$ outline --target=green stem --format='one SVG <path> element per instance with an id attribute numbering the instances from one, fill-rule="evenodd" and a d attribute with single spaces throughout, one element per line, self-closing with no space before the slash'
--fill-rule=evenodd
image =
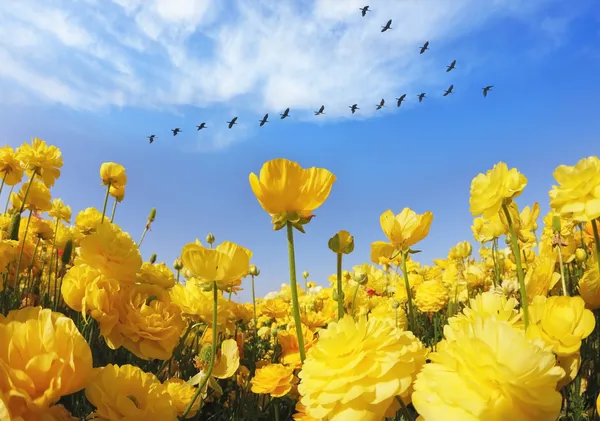
<path id="1" fill-rule="evenodd" d="M 360 285 L 358 282 L 354 291 L 352 300 L 351 309 L 351 313 L 354 318 L 355 312 L 355 303 L 358 291 L 360 287 Z"/>
<path id="2" fill-rule="evenodd" d="M 275 421 L 279 421 L 280 419 L 279 407 L 279 403 L 277 399 L 273 399 Z"/>
<path id="3" fill-rule="evenodd" d="M 17 291 L 17 296 L 19 295 L 18 290 L 19 292 L 19 276 L 23 254 L 26 242 L 26 237 L 30 223 L 33 211 L 30 208 L 29 215 L 29 216 L 27 220 L 26 226 L 22 239 L 21 238 L 22 243 L 17 263 L 15 275 L 15 283 Z"/>
<path id="4" fill-rule="evenodd" d="M 564 268 L 562 252 L 560 243 L 557 246 L 558 251 L 559 263 L 561 277 L 563 293 L 564 297 L 569 295 L 567 288 L 565 275 Z"/>
<path id="5" fill-rule="evenodd" d="M 111 216 L 111 220 L 110 218 L 111 224 L 114 220 L 115 214 L 118 202 L 116 198 L 115 198 L 113 206 Z"/>
<path id="6" fill-rule="evenodd" d="M 251 278 L 252 297 L 253 303 L 253 317 L 254 321 L 255 339 L 257 336 L 257 330 L 258 332 L 257 323 L 257 312 L 256 308 L 255 287 L 255 282 L 254 275 L 252 275 Z"/>
<path id="7" fill-rule="evenodd" d="M 8 171 L 5 171 L 3 177 L 2 176 L 2 181 L 0 187 L 0 195 L 1 195 L 3 188 L 5 184 L 6 176 L 7 178 Z"/>
<path id="8" fill-rule="evenodd" d="M 497 243 L 497 238 L 494 238 L 492 244 L 492 260 L 493 258 L 495 276 L 494 281 L 494 287 L 498 286 L 500 283 L 500 271 L 498 266 L 497 251 L 498 244 Z"/>
<path id="9" fill-rule="evenodd" d="M 8 212 L 8 208 L 10 203 L 10 198 L 13 192 L 14 188 L 12 185 L 8 195 L 4 213 L 6 213 Z"/>
<path id="10" fill-rule="evenodd" d="M 103 210 L 102 214 L 101 223 L 103 223 L 105 217 L 107 206 L 110 190 L 111 183 L 109 182 L 107 185 L 107 187 L 104 202 L 103 206 Z"/>
<path id="11" fill-rule="evenodd" d="M 337 292 L 338 314 L 338 321 L 342 318 L 344 314 L 344 300 L 342 286 L 342 254 L 337 252 Z"/>
<path id="12" fill-rule="evenodd" d="M 293 310 L 293 314 L 298 342 L 301 361 L 303 363 L 306 357 L 304 343 L 300 314 L 297 286 L 296 271 L 295 254 L 293 234 L 293 227 L 292 223 L 288 221 L 287 224 L 287 230 L 288 252 L 290 272 L 290 281 Z"/>
<path id="13" fill-rule="evenodd" d="M 509 210 L 506 204 L 502 205 L 509 226 L 510 236 L 513 254 L 515 258 L 516 267 L 517 271 L 517 275 L 519 282 L 523 313 L 524 327 L 527 329 L 529 322 L 528 304 L 526 288 L 525 286 L 523 269 L 521 259 L 521 254 L 516 233 Z"/>
<path id="14" fill-rule="evenodd" d="M 410 413 L 408 409 L 402 400 L 399 396 L 396 396 L 396 399 L 399 403 L 401 407 L 401 410 L 403 414 L 403 419 L 404 417 L 406 421 L 413 421 L 413 418 Z"/>
<path id="15" fill-rule="evenodd" d="M 208 370 L 205 377 L 204 377 L 192 399 L 182 416 L 183 419 L 185 419 L 191 410 L 195 402 L 208 382 L 213 370 L 215 361 L 217 341 L 217 315 L 218 297 L 218 293 L 217 282 L 213 280 L 213 315 L 212 338 L 212 348 L 211 357 Z"/>
<path id="16" fill-rule="evenodd" d="M 592 220 L 591 223 L 596 247 L 597 261 L 599 272 L 600 274 L 600 238 L 597 225 L 598 220 Z"/>
<path id="17" fill-rule="evenodd" d="M 32 184 L 34 180 L 36 173 L 37 172 L 33 172 L 30 179 L 27 187 L 25 192 L 19 212 L 20 213 L 22 214 L 24 210 L 26 204 L 26 200 Z"/>
<path id="18" fill-rule="evenodd" d="M 146 227 L 143 232 L 140 240 L 138 244 L 138 248 L 142 246 L 141 245 L 143 241 L 148 230 L 147 229 Z"/>
<path id="19" fill-rule="evenodd" d="M 412 295 L 410 286 L 409 281 L 407 269 L 407 252 L 402 252 L 402 268 L 406 291 L 407 293 L 407 299 L 409 314 L 409 326 L 410 330 L 416 335 L 416 323 L 414 310 L 412 300 Z"/>

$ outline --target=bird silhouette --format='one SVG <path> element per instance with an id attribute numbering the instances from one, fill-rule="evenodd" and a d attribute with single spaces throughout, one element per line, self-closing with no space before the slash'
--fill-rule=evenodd
<path id="1" fill-rule="evenodd" d="M 455 69 L 456 62 L 456 58 L 455 61 L 454 59 L 448 67 L 447 65 L 447 69 L 446 72 L 450 72 L 451 70 Z"/>
<path id="2" fill-rule="evenodd" d="M 262 120 L 258 120 L 260 121 L 260 127 L 261 127 L 266 123 L 268 122 L 268 113 L 266 114 L 265 115 Z"/>
<path id="3" fill-rule="evenodd" d="M 381 31 L 382 33 L 385 32 L 390 29 L 392 29 L 394 28 L 391 28 L 392 20 L 391 18 L 386 24 L 387 25 L 380 27 L 382 28 Z"/>
<path id="4" fill-rule="evenodd" d="M 286 119 L 284 118 L 289 117 L 289 113 L 290 109 L 289 107 L 287 108 L 286 109 L 283 114 L 280 114 L 281 118 L 282 119 Z"/>
<path id="5" fill-rule="evenodd" d="M 369 8 L 368 4 L 367 6 L 362 7 L 364 8 L 360 8 L 358 9 L 362 11 L 362 16 L 365 17 L 367 12 L 370 11 Z"/>
<path id="6" fill-rule="evenodd" d="M 325 114 L 324 111 L 325 107 L 323 104 L 318 111 L 315 111 L 315 117 L 316 115 Z"/>
<path id="7" fill-rule="evenodd" d="M 424 93 L 420 93 L 422 94 L 418 95 L 419 100 L 420 104 L 422 101 L 426 96 L 426 94 Z"/>
<path id="8" fill-rule="evenodd" d="M 422 54 L 427 50 L 429 50 L 428 45 L 429 47 L 429 41 L 426 41 L 424 45 L 421 47 L 420 48 L 420 54 Z"/>
<path id="9" fill-rule="evenodd" d="M 380 109 L 386 105 L 384 105 L 385 103 L 385 99 L 384 101 L 383 97 L 378 105 L 376 105 L 376 110 L 380 110 Z"/>
<path id="10" fill-rule="evenodd" d="M 152 135 L 147 137 L 149 140 L 150 145 L 152 143 L 153 143 L 154 140 L 156 136 L 155 135 Z"/>
<path id="11" fill-rule="evenodd" d="M 405 99 L 407 94 L 404 94 L 402 95 L 398 98 L 396 98 L 397 102 L 397 106 L 400 107 L 402 103 Z"/>
<path id="12" fill-rule="evenodd" d="M 178 128 L 173 129 L 171 131 L 173 132 L 173 136 L 175 136 L 179 133 L 183 131 L 182 130 Z"/>
<path id="13" fill-rule="evenodd" d="M 197 131 L 201 130 L 207 127 L 205 122 L 200 123 L 202 124 L 195 126 L 197 127 Z"/>
<path id="14" fill-rule="evenodd" d="M 237 124 L 237 121 L 238 117 L 236 117 L 238 116 L 234 117 L 231 121 L 227 122 L 229 126 L 228 126 L 230 130 L 232 128 L 234 124 Z"/>
<path id="15" fill-rule="evenodd" d="M 484 88 L 482 88 L 483 92 L 483 96 L 486 97 L 487 97 L 488 92 L 491 91 L 494 86 L 493 85 L 489 85 Z"/>
<path id="16" fill-rule="evenodd" d="M 445 91 L 443 95 L 444 97 L 449 95 L 449 94 L 453 93 L 454 86 L 452 83 L 449 88 Z"/>
<path id="17" fill-rule="evenodd" d="M 348 107 L 351 109 L 352 114 L 354 114 L 356 110 L 359 110 L 358 106 L 356 105 L 358 104 L 354 104 L 351 106 Z"/>

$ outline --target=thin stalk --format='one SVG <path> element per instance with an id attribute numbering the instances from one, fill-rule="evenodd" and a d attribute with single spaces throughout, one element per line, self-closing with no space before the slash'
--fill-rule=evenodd
<path id="1" fill-rule="evenodd" d="M 111 224 L 114 220 L 115 214 L 118 202 L 116 198 L 115 198 L 113 206 L 111 216 L 111 220 L 110 218 Z"/>
<path id="2" fill-rule="evenodd" d="M 33 183 L 36 173 L 37 172 L 33 172 L 33 174 L 32 174 L 25 192 L 19 212 L 20 213 L 22 214 L 24 210 L 26 204 L 26 200 L 28 196 L 31 186 Z"/>
<path id="3" fill-rule="evenodd" d="M 529 323 L 529 318 L 527 294 L 524 279 L 524 274 L 521 259 L 521 255 L 517 237 L 510 213 L 506 204 L 502 204 L 503 210 L 506 216 L 509 227 L 511 244 L 517 270 L 517 275 L 519 282 L 523 313 L 524 326 L 526 330 Z"/>
<path id="4" fill-rule="evenodd" d="M 297 286 L 296 271 L 295 254 L 293 234 L 293 227 L 292 223 L 288 221 L 287 224 L 287 232 L 288 252 L 290 272 L 290 281 L 293 309 L 293 314 L 298 342 L 301 361 L 303 363 L 306 357 L 304 343 L 300 314 Z"/>
<path id="5" fill-rule="evenodd" d="M 217 337 L 217 316 L 218 294 L 217 282 L 213 280 L 213 315 L 212 338 L 212 348 L 211 357 L 208 370 L 206 375 L 200 384 L 197 390 L 188 406 L 182 415 L 182 418 L 185 419 L 191 410 L 195 402 L 207 383 L 212 373 L 214 366 L 216 353 Z"/>
<path id="6" fill-rule="evenodd" d="M 107 187 L 104 201 L 101 222 L 102 223 L 104 222 L 107 206 L 110 190 L 111 183 L 109 182 L 107 185 Z"/>
<path id="7" fill-rule="evenodd" d="M 143 241 L 148 230 L 147 226 L 146 226 L 143 232 L 140 240 L 138 244 L 138 248 L 142 246 L 141 245 Z"/>
<path id="8" fill-rule="evenodd" d="M 564 268 L 562 252 L 560 243 L 557 246 L 558 251 L 559 263 L 561 277 L 563 293 L 564 297 L 569 295 L 566 283 L 565 273 Z"/>
<path id="9" fill-rule="evenodd" d="M 598 220 L 592 220 L 591 225 L 592 223 L 592 228 L 596 247 L 597 261 L 598 266 L 600 272 L 600 238 L 597 225 Z"/>
<path id="10" fill-rule="evenodd" d="M 257 331 L 258 331 L 257 324 L 257 312 L 256 308 L 255 287 L 255 282 L 254 275 L 252 275 L 251 278 L 252 295 L 253 305 L 253 315 L 254 323 L 255 337 L 256 339 Z"/>
<path id="11" fill-rule="evenodd" d="M 416 335 L 416 322 L 413 304 L 412 301 L 412 295 L 408 275 L 406 262 L 407 260 L 407 252 L 402 252 L 402 268 L 406 291 L 407 293 L 407 299 L 409 314 L 409 327 L 412 332 Z"/>
<path id="12" fill-rule="evenodd" d="M 13 192 L 14 188 L 12 185 L 8 195 L 4 213 L 6 213 L 8 212 L 8 208 L 10 203 L 10 198 Z"/>
<path id="13" fill-rule="evenodd" d="M 273 401 L 274 409 L 274 413 L 275 421 L 279 421 L 280 419 L 279 407 L 279 403 L 277 399 L 274 399 Z"/>
<path id="14" fill-rule="evenodd" d="M 1 195 L 3 188 L 5 184 L 6 176 L 7 178 L 8 171 L 5 171 L 3 177 L 2 176 L 2 181 L 0 187 L 0 195 Z"/>
<path id="15" fill-rule="evenodd" d="M 351 313 L 354 318 L 355 312 L 355 303 L 358 291 L 360 287 L 360 285 L 358 282 L 354 291 L 353 298 L 352 297 L 351 312 Z"/>
<path id="16" fill-rule="evenodd" d="M 17 295 L 18 297 L 19 285 L 20 283 L 19 278 L 19 274 L 21 266 L 21 263 L 26 242 L 26 237 L 30 223 L 33 211 L 30 208 L 29 215 L 29 216 L 27 220 L 26 227 L 23 235 L 21 248 L 17 262 L 16 270 L 15 275 L 15 283 L 17 291 Z"/>
<path id="17" fill-rule="evenodd" d="M 337 292 L 338 314 L 338 321 L 342 318 L 344 314 L 344 300 L 342 286 L 342 253 L 337 253 Z"/>

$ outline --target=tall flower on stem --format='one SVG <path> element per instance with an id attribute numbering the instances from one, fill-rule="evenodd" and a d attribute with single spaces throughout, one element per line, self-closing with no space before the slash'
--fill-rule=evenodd
<path id="1" fill-rule="evenodd" d="M 20 162 L 17 158 L 14 150 L 10 146 L 6 145 L 5 147 L 0 148 L 0 176 L 2 180 L 0 187 L 0 194 L 5 184 L 6 185 L 13 186 L 21 182 L 23 175 L 23 169 Z"/>
<path id="2" fill-rule="evenodd" d="M 342 285 L 342 258 L 343 254 L 350 254 L 354 249 L 354 239 L 348 231 L 342 230 L 337 233 L 329 240 L 328 245 L 329 249 L 336 253 L 337 261 L 337 288 L 338 316 L 338 320 L 342 318 L 344 314 L 344 299 Z"/>
<path id="3" fill-rule="evenodd" d="M 298 163 L 285 159 L 280 158 L 266 162 L 262 167 L 258 176 L 252 172 L 249 176 L 249 183 L 261 206 L 272 216 L 273 230 L 279 230 L 286 227 L 287 233 L 290 274 L 290 281 L 294 318 L 299 344 L 301 360 L 305 360 L 305 353 L 301 325 L 297 287 L 297 279 L 294 246 L 293 227 L 304 234 L 304 225 L 310 222 L 313 216 L 312 212 L 323 204 L 329 195 L 336 178 L 330 171 L 322 168 L 312 168 L 304 169 Z"/>
<path id="4" fill-rule="evenodd" d="M 528 326 L 528 303 L 520 250 L 515 224 L 514 211 L 511 215 L 510 207 L 512 200 L 520 195 L 527 184 L 527 178 L 515 168 L 509 170 L 507 165 L 503 162 L 499 162 L 490 170 L 485 173 L 478 174 L 472 181 L 470 189 L 470 210 L 473 216 L 481 215 L 488 220 L 500 215 L 506 222 L 509 229 L 511 244 L 517 270 L 517 275 L 519 282 L 525 326 Z M 518 218 L 518 211 L 516 217 Z"/>
<path id="5" fill-rule="evenodd" d="M 256 337 L 258 327 L 257 322 L 256 300 L 255 293 L 255 277 L 257 277 L 260 273 L 260 272 L 259 268 L 254 265 L 250 265 L 249 269 L 249 273 L 251 276 L 251 287 L 252 291 L 253 309 L 253 320 L 254 324 L 255 336 Z"/>
<path id="6" fill-rule="evenodd" d="M 112 189 L 117 189 L 124 188 L 127 182 L 127 177 L 125 168 L 121 165 L 113 162 L 106 162 L 101 165 L 100 172 L 102 183 L 107 188 L 103 206 L 103 210 L 102 214 L 101 223 L 104 222 L 108 200 L 111 190 Z"/>

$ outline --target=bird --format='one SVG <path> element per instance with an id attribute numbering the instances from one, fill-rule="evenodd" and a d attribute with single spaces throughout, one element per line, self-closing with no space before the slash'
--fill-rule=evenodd
<path id="1" fill-rule="evenodd" d="M 451 70 L 455 69 L 456 61 L 456 59 L 452 61 L 452 62 L 448 67 L 447 65 L 447 69 L 446 72 L 450 72 Z"/>
<path id="2" fill-rule="evenodd" d="M 282 119 L 286 119 L 284 118 L 289 117 L 289 113 L 290 109 L 289 107 L 287 108 L 286 109 L 283 114 L 280 114 L 281 118 Z"/>
<path id="3" fill-rule="evenodd" d="M 454 92 L 453 91 L 454 86 L 452 83 L 446 91 L 445 91 L 443 95 L 444 97 Z"/>
<path id="4" fill-rule="evenodd" d="M 427 50 L 429 50 L 428 45 L 429 47 L 429 41 L 426 41 L 424 45 L 421 47 L 420 48 L 420 54 L 422 54 Z"/>
<path id="5" fill-rule="evenodd" d="M 376 105 L 376 110 L 380 110 L 380 109 L 386 105 L 384 105 L 385 103 L 385 99 L 384 101 L 383 97 L 378 105 Z"/>
<path id="6" fill-rule="evenodd" d="M 402 97 L 396 98 L 397 102 L 397 106 L 400 107 L 403 101 L 404 101 L 407 94 L 403 94 L 403 95 L 400 96 Z"/>
<path id="7" fill-rule="evenodd" d="M 262 127 L 267 121 L 268 123 L 268 113 L 266 114 L 265 115 L 262 120 L 258 120 L 260 121 L 260 127 Z"/>
<path id="8" fill-rule="evenodd" d="M 315 111 L 315 117 L 316 115 L 325 114 L 324 111 L 325 107 L 323 104 L 318 111 Z"/>
<path id="9" fill-rule="evenodd" d="M 362 11 L 362 16 L 365 17 L 367 12 L 370 11 L 369 8 L 368 4 L 367 6 L 362 7 L 364 8 L 360 8 L 358 9 Z"/>
<path id="10" fill-rule="evenodd" d="M 419 101 L 421 103 L 423 99 L 424 97 L 425 99 L 426 95 L 425 93 L 420 93 L 422 94 L 418 95 Z"/>
<path id="11" fill-rule="evenodd" d="M 197 127 L 197 131 L 198 131 L 207 127 L 205 122 L 200 123 L 202 124 L 195 126 Z"/>
<path id="12" fill-rule="evenodd" d="M 182 130 L 178 128 L 173 129 L 171 131 L 173 132 L 173 136 L 175 136 L 179 133 L 183 131 Z"/>
<path id="13" fill-rule="evenodd" d="M 152 135 L 147 137 L 149 140 L 150 145 L 152 143 L 153 143 L 154 140 L 156 136 L 155 135 Z"/>
<path id="14" fill-rule="evenodd" d="M 230 130 L 232 128 L 234 124 L 238 124 L 236 123 L 238 118 L 237 116 L 235 117 L 229 122 L 227 122 L 229 126 L 228 126 Z"/>
<path id="15" fill-rule="evenodd" d="M 382 34 L 384 32 L 388 30 L 388 29 L 394 29 L 392 28 L 391 28 L 392 20 L 391 18 L 386 24 L 384 27 L 383 25 L 381 30 Z"/>
<path id="16" fill-rule="evenodd" d="M 494 87 L 493 85 L 489 85 L 484 88 L 482 88 L 483 92 L 483 96 L 486 97 L 487 97 L 488 92 Z"/>
<path id="17" fill-rule="evenodd" d="M 359 110 L 358 106 L 356 105 L 358 104 L 354 104 L 351 106 L 348 107 L 351 109 L 352 114 L 354 114 L 356 110 Z"/>

